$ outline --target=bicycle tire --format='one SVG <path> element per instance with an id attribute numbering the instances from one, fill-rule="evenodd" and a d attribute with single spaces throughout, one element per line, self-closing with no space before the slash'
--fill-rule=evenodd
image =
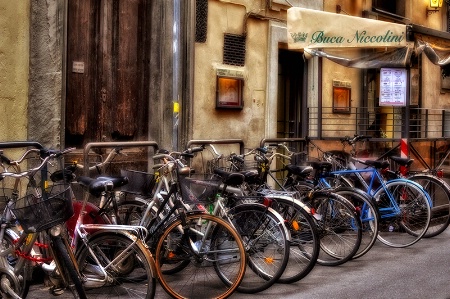
<path id="1" fill-rule="evenodd" d="M 2 279 L 5 278 L 9 280 L 9 285 L 15 292 L 18 295 L 22 298 L 25 298 L 28 294 L 31 283 L 31 272 L 27 270 L 27 266 L 22 267 L 22 272 L 23 272 L 17 280 L 19 282 L 19 286 L 15 284 L 13 279 L 7 278 L 9 277 L 5 273 L 1 273 L 0 275 Z M 7 232 L 10 230 L 6 230 L 3 240 L 3 244 L 4 248 L 8 248 L 14 246 L 15 243 L 14 232 Z M 11 272 L 15 266 L 18 256 L 13 252 L 6 257 L 7 261 L 11 267 Z M 4 294 L 0 288 L 0 297 L 5 298 L 9 297 Z M 26 263 L 31 263 L 27 261 Z"/>
<path id="2" fill-rule="evenodd" d="M 234 293 L 244 277 L 246 266 L 246 254 L 243 242 L 235 229 L 226 221 L 218 217 L 204 213 L 196 214 L 183 214 L 184 218 L 179 217 L 166 227 L 157 243 L 155 256 L 156 268 L 160 283 L 164 290 L 171 296 L 175 298 L 194 298 L 200 296 L 209 296 L 213 298 L 227 298 Z M 188 266 L 174 275 L 164 273 L 164 266 L 168 259 L 190 259 Z M 180 228 L 188 229 L 189 235 L 184 234 L 184 230 L 180 232 Z M 197 238 L 199 230 L 203 235 L 202 240 Z M 199 254 L 194 253 L 194 247 L 199 250 Z M 205 246 L 205 239 L 209 246 Z"/>
<path id="3" fill-rule="evenodd" d="M 380 222 L 378 234 L 378 239 L 387 246 L 399 248 L 411 246 L 417 242 L 423 237 L 427 230 L 431 219 L 431 213 L 430 200 L 428 194 L 424 191 L 420 185 L 412 181 L 404 179 L 396 179 L 386 182 L 385 188 L 381 187 L 375 192 L 374 196 L 375 202 L 380 213 Z M 395 206 L 391 201 L 390 194 L 399 208 L 399 211 L 392 211 Z"/>
<path id="4" fill-rule="evenodd" d="M 148 204 L 146 200 L 139 197 L 129 198 L 124 201 L 120 201 L 117 206 L 117 210 L 116 215 L 119 223 L 125 225 L 139 225 L 146 211 Z M 174 274 L 182 270 L 189 264 L 189 260 L 184 260 L 177 263 L 171 263 L 172 268 L 167 265 L 164 270 L 163 270 L 165 274 Z M 155 253 L 156 242 L 158 238 L 158 234 L 153 233 L 146 242 L 152 253 Z M 155 205 L 150 211 L 152 219 L 156 216 L 158 209 Z"/>
<path id="5" fill-rule="evenodd" d="M 330 266 L 335 266 L 343 264 L 352 259 L 359 249 L 362 237 L 362 226 L 361 219 L 357 213 L 355 207 L 344 197 L 330 191 L 315 191 L 308 197 L 308 203 L 315 211 L 313 215 L 319 231 L 321 249 L 317 263 L 321 265 Z"/>
<path id="6" fill-rule="evenodd" d="M 344 187 L 340 187 L 335 189 L 334 188 L 334 192 L 344 197 L 352 203 L 355 207 L 360 216 L 362 224 L 362 236 L 361 243 L 357 252 L 353 257 L 353 259 L 361 257 L 371 250 L 377 239 L 378 231 L 379 218 L 380 218 L 378 210 L 375 205 L 373 201 L 372 197 L 365 192 L 361 190 L 356 188 Z"/>
<path id="7" fill-rule="evenodd" d="M 118 203 L 117 204 L 117 212 L 116 218 L 118 216 L 117 223 L 123 225 L 139 225 L 144 213 L 145 213 L 148 203 L 146 200 L 138 197 L 138 198 L 127 199 Z"/>
<path id="8" fill-rule="evenodd" d="M 407 178 L 421 185 L 430 196 L 432 203 L 430 224 L 427 231 L 423 237 L 428 238 L 436 236 L 440 234 L 446 230 L 450 223 L 450 188 L 448 184 L 440 178 L 427 174 L 415 174 L 408 177 Z"/>
<path id="9" fill-rule="evenodd" d="M 310 213 L 308 208 L 302 203 L 294 198 L 281 196 L 271 197 L 272 202 L 271 207 L 279 213 L 286 223 L 291 235 L 289 246 L 290 250 L 288 263 L 282 275 L 277 281 L 281 283 L 292 283 L 300 280 L 310 273 L 316 264 L 320 249 L 320 240 L 318 231 L 315 222 Z"/>
<path id="10" fill-rule="evenodd" d="M 273 209 L 258 203 L 244 203 L 231 208 L 228 213 L 234 226 L 240 235 L 247 250 L 247 266 L 246 273 L 237 290 L 242 293 L 256 293 L 266 290 L 276 282 L 284 272 L 289 259 L 289 233 L 285 225 L 282 217 Z"/>
<path id="11" fill-rule="evenodd" d="M 300 196 L 306 196 L 308 192 L 314 190 L 315 186 L 312 182 L 304 181 L 296 181 L 295 183 L 284 186 L 284 188 L 288 191 L 293 191 L 298 192 Z"/>
<path id="12" fill-rule="evenodd" d="M 108 231 L 92 235 L 88 241 L 88 247 L 84 244 L 78 249 L 76 255 L 80 271 L 85 277 L 85 289 L 89 297 L 94 297 L 99 294 L 106 295 L 110 298 L 145 298 L 149 299 L 154 298 L 156 289 L 155 268 L 153 258 L 150 252 L 143 242 L 135 237 L 124 232 L 117 233 Z M 92 255 L 91 249 L 103 267 L 107 265 L 121 254 L 124 254 L 124 259 L 115 262 L 107 268 L 108 277 L 108 281 L 98 281 L 105 278 Z"/>
<path id="13" fill-rule="evenodd" d="M 87 297 L 78 268 L 75 258 L 69 244 L 65 241 L 61 235 L 53 236 L 49 234 L 54 255 L 54 259 L 59 267 L 59 271 L 67 273 L 62 276 L 70 279 L 69 283 L 69 287 L 76 297 L 80 299 L 86 299 Z"/>
<path id="14" fill-rule="evenodd" d="M 361 218 L 362 230 L 362 238 L 358 250 L 352 258 L 355 259 L 360 257 L 370 251 L 377 239 L 378 232 L 379 214 L 378 210 L 375 205 L 371 196 L 360 189 L 354 188 L 347 178 L 343 176 L 337 176 L 329 178 L 328 182 L 333 188 L 333 192 L 345 197 L 348 200 L 354 205 Z M 298 185 L 302 190 L 306 190 L 312 186 L 308 183 L 302 182 Z"/>

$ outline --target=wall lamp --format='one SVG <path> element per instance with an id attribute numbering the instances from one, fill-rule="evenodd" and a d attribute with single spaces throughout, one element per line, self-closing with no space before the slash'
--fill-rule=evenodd
<path id="1" fill-rule="evenodd" d="M 427 7 L 427 16 L 437 12 L 439 12 L 439 11 L 442 6 L 443 0 L 429 0 L 429 7 Z"/>

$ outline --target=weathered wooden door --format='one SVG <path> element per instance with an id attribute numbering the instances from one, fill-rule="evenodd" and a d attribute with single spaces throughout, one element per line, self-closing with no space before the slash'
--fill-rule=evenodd
<path id="1" fill-rule="evenodd" d="M 72 146 L 81 147 L 88 142 L 108 141 L 147 140 L 148 125 L 149 89 L 150 22 L 149 18 L 150 0 L 69 0 L 68 4 L 67 73 L 65 135 L 66 146 Z"/>

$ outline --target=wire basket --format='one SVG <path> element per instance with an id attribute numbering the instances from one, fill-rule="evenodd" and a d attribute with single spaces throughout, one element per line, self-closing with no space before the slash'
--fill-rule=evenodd
<path id="1" fill-rule="evenodd" d="M 212 176 L 208 179 L 199 179 L 195 177 L 190 177 L 180 176 L 179 181 L 181 188 L 181 192 L 183 201 L 188 204 L 199 203 L 209 203 L 214 202 L 217 193 L 218 193 L 221 182 L 221 178 L 217 176 Z"/>
<path id="2" fill-rule="evenodd" d="M 72 201 L 72 194 L 70 186 L 66 184 L 62 184 L 60 185 L 54 185 L 46 189 L 42 196 L 38 197 L 32 194 L 30 194 L 15 201 L 11 206 L 11 210 L 17 220 L 22 227 L 25 233 L 32 233 L 42 231 L 68 220 L 74 213 Z"/>
<path id="3" fill-rule="evenodd" d="M 156 180 L 154 174 L 150 174 L 150 173 L 132 170 L 121 170 L 121 176 L 127 176 L 129 182 L 125 185 L 121 187 L 121 191 L 129 193 L 142 195 L 147 196 L 151 196 Z"/>

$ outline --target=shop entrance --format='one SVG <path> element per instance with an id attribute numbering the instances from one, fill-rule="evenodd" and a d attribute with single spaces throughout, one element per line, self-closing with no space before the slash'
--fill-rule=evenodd
<path id="1" fill-rule="evenodd" d="M 302 126 L 306 126 L 308 124 L 302 122 L 302 101 L 304 73 L 304 62 L 302 53 L 283 49 L 279 49 L 278 64 L 278 78 L 277 121 L 277 138 L 300 138 L 306 136 L 302 136 Z"/>

